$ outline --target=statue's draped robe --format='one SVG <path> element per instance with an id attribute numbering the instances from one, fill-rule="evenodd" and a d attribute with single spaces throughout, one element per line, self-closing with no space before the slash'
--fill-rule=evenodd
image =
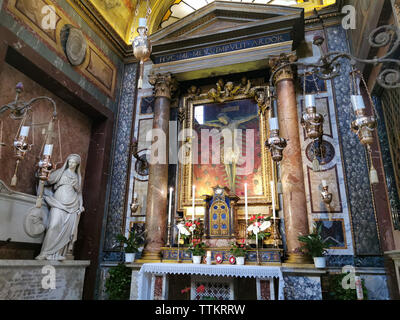
<path id="1" fill-rule="evenodd" d="M 81 203 L 81 196 L 78 175 L 72 171 L 60 169 L 51 174 L 48 183 L 49 185 L 53 185 L 54 195 L 50 196 L 45 196 L 44 199 L 51 209 L 50 213 L 48 229 L 42 246 L 42 250 L 40 256 L 44 256 L 48 258 L 56 258 L 60 256 L 64 256 L 67 252 L 69 244 L 74 241 L 75 236 L 80 213 Z"/>

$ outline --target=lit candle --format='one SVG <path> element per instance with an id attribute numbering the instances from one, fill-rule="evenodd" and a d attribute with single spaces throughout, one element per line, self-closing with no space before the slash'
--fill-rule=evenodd
<path id="1" fill-rule="evenodd" d="M 172 218 L 172 202 L 173 188 L 170 188 L 170 194 L 169 205 L 168 218 L 169 216 L 168 221 L 168 226 L 170 226 Z"/>
<path id="2" fill-rule="evenodd" d="M 322 185 L 323 187 L 327 187 L 328 185 L 328 184 L 326 180 L 322 180 Z"/>
<path id="3" fill-rule="evenodd" d="M 211 265 L 212 261 L 212 253 L 211 251 L 207 251 L 207 265 Z"/>
<path id="4" fill-rule="evenodd" d="M 147 19 L 145 18 L 139 18 L 139 27 L 147 27 Z"/>
<path id="5" fill-rule="evenodd" d="M 30 127 L 28 126 L 22 126 L 20 133 L 20 136 L 27 137 L 28 137 L 30 129 Z"/>
<path id="6" fill-rule="evenodd" d="M 306 95 L 305 98 L 305 102 L 306 108 L 311 108 L 316 107 L 315 95 Z"/>
<path id="7" fill-rule="evenodd" d="M 276 219 L 276 214 L 275 210 L 276 212 L 275 203 L 275 188 L 274 181 L 272 181 L 270 182 L 271 188 L 272 204 L 273 215 L 273 219 Z"/>
<path id="8" fill-rule="evenodd" d="M 42 153 L 46 156 L 51 156 L 53 151 L 53 145 L 45 145 L 44 152 Z"/>
<path id="9" fill-rule="evenodd" d="M 279 130 L 279 125 L 278 118 L 271 118 L 269 121 L 270 127 L 271 132 L 273 130 Z"/>
<path id="10" fill-rule="evenodd" d="M 192 194 L 193 192 L 192 203 L 192 219 L 194 222 L 195 218 L 195 197 L 196 187 L 197 186 L 193 185 L 193 189 Z"/>
<path id="11" fill-rule="evenodd" d="M 359 109 L 364 109 L 366 108 L 364 102 L 363 97 L 360 95 L 353 95 L 351 96 L 351 100 L 353 107 L 354 111 L 361 110 Z"/>
<path id="12" fill-rule="evenodd" d="M 248 198 L 247 187 L 247 183 L 245 183 L 245 210 L 246 225 L 247 227 L 248 221 Z"/>

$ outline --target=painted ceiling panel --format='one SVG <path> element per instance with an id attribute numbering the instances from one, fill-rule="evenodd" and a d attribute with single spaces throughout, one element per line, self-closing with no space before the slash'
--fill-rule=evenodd
<path id="1" fill-rule="evenodd" d="M 140 17 L 145 17 L 149 5 L 152 10 L 149 19 L 151 22 L 158 21 L 155 26 L 149 29 L 154 32 L 160 28 L 164 28 L 177 21 L 215 1 L 213 0 L 87 0 L 95 8 L 97 12 L 118 35 L 124 40 L 126 44 L 130 44 L 135 36 L 137 35 L 136 31 L 138 22 Z M 298 7 L 304 7 L 306 12 L 310 12 L 315 8 L 319 8 L 334 4 L 337 0 L 241 0 L 223 0 L 227 1 L 249 3 L 271 5 L 278 5 Z"/>

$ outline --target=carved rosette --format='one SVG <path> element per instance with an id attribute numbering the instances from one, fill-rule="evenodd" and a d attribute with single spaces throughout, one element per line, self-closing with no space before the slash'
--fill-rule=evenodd
<path id="1" fill-rule="evenodd" d="M 177 88 L 177 83 L 170 73 L 165 73 L 167 74 L 153 74 L 149 75 L 149 83 L 154 86 L 154 94 L 156 98 L 163 97 L 170 99 L 171 99 L 172 94 Z"/>
<path id="2" fill-rule="evenodd" d="M 289 63 L 293 63 L 297 61 L 297 56 L 293 54 L 282 54 L 279 56 L 271 56 L 269 62 L 269 64 L 272 70 L 273 74 L 273 79 L 274 85 L 283 80 L 293 80 L 294 78 L 294 72 L 291 66 L 281 67 L 284 65 Z"/>

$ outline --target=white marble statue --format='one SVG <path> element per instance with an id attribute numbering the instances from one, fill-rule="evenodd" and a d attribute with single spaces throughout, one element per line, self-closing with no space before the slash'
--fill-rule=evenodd
<path id="1" fill-rule="evenodd" d="M 72 153 L 67 159 L 62 168 L 52 172 L 46 184 L 44 200 L 50 208 L 49 221 L 42 247 L 40 255 L 35 259 L 40 260 L 56 260 L 61 261 L 66 259 L 66 255 L 71 252 L 77 237 L 78 226 L 81 213 L 84 211 L 82 195 L 82 180 L 80 168 L 81 162 L 81 156 Z"/>

